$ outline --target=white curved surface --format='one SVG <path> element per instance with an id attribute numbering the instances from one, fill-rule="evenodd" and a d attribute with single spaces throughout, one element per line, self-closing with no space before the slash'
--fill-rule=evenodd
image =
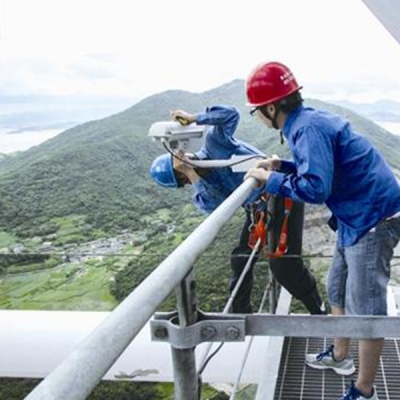
<path id="1" fill-rule="evenodd" d="M 22 311 L 0 310 L 0 377 L 16 377 L 43 378 L 56 368 L 89 333 L 108 316 L 109 312 L 36 311 Z M 134 380 L 149 381 L 173 381 L 171 354 L 169 344 L 151 341 L 148 323 L 140 333 L 108 372 L 103 379 L 115 379 L 115 375 L 122 373 L 130 374 L 135 371 L 140 370 L 145 371 L 143 376 L 137 376 Z M 247 341 L 239 343 L 226 343 L 218 354 L 210 361 L 203 375 L 203 382 L 235 382 L 246 348 Z M 252 348 L 242 378 L 242 382 L 251 383 L 257 383 L 259 379 L 259 374 L 263 360 L 260 354 L 264 354 L 269 339 L 259 337 L 254 339 Z M 197 361 L 201 356 L 205 343 L 197 348 Z"/>

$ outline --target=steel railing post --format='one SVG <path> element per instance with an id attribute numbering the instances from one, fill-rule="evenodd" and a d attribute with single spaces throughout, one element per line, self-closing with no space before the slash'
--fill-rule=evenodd
<path id="1" fill-rule="evenodd" d="M 196 367 L 195 348 L 185 349 L 178 349 L 171 346 L 172 353 L 173 369 L 175 389 L 175 400 L 198 400 L 199 396 L 199 391 L 198 376 Z M 197 321 L 197 312 L 194 273 L 192 269 L 186 277 L 181 282 L 176 290 L 179 321 L 180 328 L 186 327 L 193 324 Z"/>
<path id="2" fill-rule="evenodd" d="M 269 268 L 269 310 L 271 314 L 274 314 L 276 310 L 278 297 L 277 292 L 277 283 L 275 278 L 272 272 L 271 268 Z M 273 253 L 276 247 L 277 228 L 277 224 L 274 222 L 273 224 L 268 224 L 269 228 L 267 232 L 268 252 Z M 268 200 L 267 206 L 268 210 L 268 217 L 273 216 L 275 222 L 275 214 L 275 196 L 270 196 Z"/>

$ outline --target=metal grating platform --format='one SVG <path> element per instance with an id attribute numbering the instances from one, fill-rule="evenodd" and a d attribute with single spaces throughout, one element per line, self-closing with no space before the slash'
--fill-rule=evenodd
<path id="1" fill-rule="evenodd" d="M 341 377 L 331 370 L 323 371 L 315 370 L 306 366 L 304 362 L 305 354 L 310 353 L 317 353 L 324 349 L 332 343 L 332 339 L 306 338 L 286 338 L 284 344 L 279 373 L 276 388 L 274 400 L 338 400 L 349 385 L 352 378 L 356 380 L 356 374 L 351 377 Z M 400 340 L 388 339 L 385 342 L 379 370 L 375 382 L 377 389 L 379 400 L 400 400 Z M 351 345 L 351 354 L 355 361 L 356 368 L 358 369 L 357 342 L 354 340 Z"/>

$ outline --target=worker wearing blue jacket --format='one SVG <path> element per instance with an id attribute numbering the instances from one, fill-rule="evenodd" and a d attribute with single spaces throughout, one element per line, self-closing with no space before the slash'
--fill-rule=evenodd
<path id="1" fill-rule="evenodd" d="M 173 158 L 171 154 L 164 154 L 155 159 L 150 169 L 151 176 L 159 184 L 165 187 L 180 187 L 186 184 L 191 184 L 193 188 L 193 203 L 201 212 L 208 214 L 215 210 L 221 203 L 243 183 L 244 173 L 234 172 L 228 167 L 215 169 L 205 169 L 194 168 L 187 163 L 183 154 Z M 209 108 L 204 112 L 193 114 L 180 110 L 171 111 L 172 119 L 182 119 L 190 123 L 209 126 L 205 137 L 204 144 L 194 157 L 201 160 L 217 160 L 229 159 L 234 155 L 263 155 L 254 147 L 233 137 L 235 131 L 239 122 L 239 113 L 235 108 L 224 106 L 214 106 Z M 301 258 L 302 236 L 304 213 L 304 204 L 295 202 L 288 221 L 289 226 L 287 252 L 300 257 L 270 260 L 270 267 L 279 283 L 283 286 L 295 297 L 302 301 L 310 313 L 315 314 L 324 313 L 321 299 L 318 292 L 315 280 L 303 263 Z M 245 201 L 246 219 L 239 238 L 239 243 L 231 253 L 231 266 L 233 274 L 230 284 L 230 291 L 232 291 L 242 272 L 252 251 L 248 244 L 250 232 L 251 216 L 250 210 L 259 199 L 263 190 L 256 191 Z M 250 300 L 253 281 L 253 268 L 256 258 L 254 258 L 253 264 L 246 276 L 233 302 L 233 312 L 242 313 L 251 313 L 252 309 Z M 274 223 L 278 224 L 282 222 L 284 212 L 283 199 L 278 196 L 275 206 L 277 213 Z"/>
<path id="2" fill-rule="evenodd" d="M 295 200 L 318 204 L 325 203 L 332 213 L 330 224 L 337 232 L 337 243 L 331 268 L 328 275 L 327 290 L 333 315 L 387 315 L 387 287 L 390 276 L 390 262 L 393 256 L 393 250 L 400 238 L 400 188 L 395 176 L 381 154 L 365 137 L 354 131 L 349 122 L 331 113 L 303 106 L 298 84 L 289 68 L 278 62 L 269 62 L 258 65 L 249 76 L 246 83 L 248 104 L 253 107 L 251 113 L 257 116 L 267 127 L 279 129 L 288 142 L 293 157 L 292 161 L 271 159 L 261 161 L 256 168 L 249 170 L 245 178 L 254 177 L 259 181 L 262 188 L 272 194 L 288 197 Z M 359 368 L 358 379 L 340 400 L 351 400 L 377 399 L 377 392 L 373 385 L 382 349 L 383 339 L 359 340 Z M 335 338 L 333 346 L 319 354 L 310 354 L 305 358 L 308 366 L 318 369 L 332 369 L 341 375 L 349 375 L 355 372 L 354 362 L 349 356 L 350 339 Z M 271 170 L 280 167 L 280 172 Z"/>

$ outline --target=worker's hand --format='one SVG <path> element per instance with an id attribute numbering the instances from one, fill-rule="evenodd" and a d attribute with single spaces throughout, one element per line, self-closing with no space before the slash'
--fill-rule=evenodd
<path id="1" fill-rule="evenodd" d="M 183 125 L 191 124 L 191 123 L 195 122 L 196 118 L 196 115 L 194 114 L 189 113 L 183 110 L 171 110 L 170 113 L 172 119 L 178 121 Z M 183 121 L 186 121 L 186 123 L 181 122 Z"/>
<path id="2" fill-rule="evenodd" d="M 175 153 L 176 157 L 173 157 L 173 166 L 174 170 L 179 171 L 187 176 L 195 169 L 190 165 L 184 162 L 188 160 L 190 164 L 190 162 L 188 158 L 182 150 L 179 151 Z"/>
<path id="3" fill-rule="evenodd" d="M 279 170 L 281 166 L 281 162 L 280 158 L 276 155 L 272 155 L 271 158 L 270 158 L 263 160 L 260 161 L 256 164 L 257 168 L 262 168 L 269 171 L 278 170 Z"/>
<path id="4" fill-rule="evenodd" d="M 249 169 L 244 178 L 244 180 L 245 180 L 251 177 L 255 178 L 258 182 L 258 187 L 263 186 L 268 180 L 272 172 L 267 170 L 263 168 L 253 168 Z"/>
<path id="5" fill-rule="evenodd" d="M 176 157 L 173 157 L 173 167 L 177 174 L 178 173 L 179 173 L 187 178 L 187 182 L 185 183 L 189 183 L 193 184 L 199 181 L 200 177 L 195 170 L 194 167 L 184 161 L 190 161 L 187 155 L 181 150 L 176 153 Z M 183 179 L 183 184 L 185 184 L 184 180 Z"/>

